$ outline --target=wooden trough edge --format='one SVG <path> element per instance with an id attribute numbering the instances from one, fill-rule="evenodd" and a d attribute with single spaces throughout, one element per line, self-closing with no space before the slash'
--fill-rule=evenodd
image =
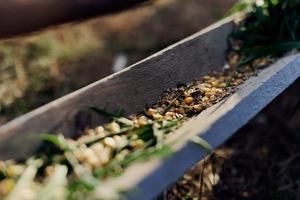
<path id="1" fill-rule="evenodd" d="M 173 140 L 181 138 L 180 142 L 175 146 L 176 153 L 169 158 L 165 159 L 157 159 L 136 164 L 128 168 L 122 177 L 106 182 L 110 187 L 124 190 L 132 188 L 137 188 L 135 192 L 130 191 L 126 193 L 126 199 L 139 200 L 146 200 L 153 199 L 166 189 L 171 184 L 177 181 L 184 173 L 187 170 L 193 166 L 207 155 L 207 151 L 196 144 L 188 141 L 195 136 L 200 136 L 204 139 L 214 148 L 216 148 L 223 143 L 267 105 L 297 79 L 300 75 L 300 54 L 298 54 L 280 59 L 269 67 L 263 70 L 256 76 L 251 78 L 241 85 L 235 93 L 217 104 L 207 109 L 197 116 L 189 120 L 179 129 L 173 133 Z"/>

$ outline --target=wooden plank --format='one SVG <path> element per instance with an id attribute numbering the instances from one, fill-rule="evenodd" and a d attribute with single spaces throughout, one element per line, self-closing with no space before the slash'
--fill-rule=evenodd
<path id="1" fill-rule="evenodd" d="M 271 66 L 260 72 L 257 77 L 252 77 L 239 87 L 235 93 L 226 99 L 207 109 L 199 115 L 189 120 L 179 129 L 173 133 L 169 143 L 181 138 L 175 147 L 176 153 L 170 159 L 157 159 L 137 164 L 127 169 L 125 174 L 121 178 L 112 180 L 107 182 L 110 187 L 124 190 L 132 188 L 137 188 L 139 192 L 127 192 L 126 194 L 128 199 L 140 200 L 153 199 L 172 183 L 173 183 L 188 169 L 196 164 L 200 160 L 204 158 L 207 154 L 204 149 L 188 141 L 196 135 L 203 137 L 214 149 L 219 146 L 244 125 L 277 96 L 282 92 L 300 76 L 300 54 L 281 59 Z"/>
<path id="2" fill-rule="evenodd" d="M 8 123 L 0 128 L 0 159 L 19 158 L 25 157 L 33 153 L 41 142 L 37 137 L 39 133 L 56 133 L 61 132 L 69 136 L 74 136 L 87 125 L 94 125 L 104 121 L 97 116 L 86 110 L 88 106 L 94 106 L 105 107 L 109 110 L 113 110 L 118 106 L 125 109 L 129 113 L 133 113 L 141 111 L 146 105 L 154 103 L 162 92 L 168 88 L 176 86 L 179 82 L 188 82 L 198 78 L 209 71 L 215 70 L 221 68 L 224 64 L 227 45 L 226 39 L 233 27 L 233 23 L 231 18 L 227 18 L 163 50 L 120 72 L 103 79 L 33 111 Z"/>

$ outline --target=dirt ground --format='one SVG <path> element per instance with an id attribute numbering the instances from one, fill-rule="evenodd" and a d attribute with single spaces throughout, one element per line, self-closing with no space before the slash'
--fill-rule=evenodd
<path id="1" fill-rule="evenodd" d="M 164 198 L 169 200 L 178 199 L 224 200 L 300 200 L 300 79 L 286 91 L 277 98 L 245 126 L 238 131 L 235 135 L 211 155 L 201 162 L 186 174 L 180 181 L 165 192 Z"/>
<path id="2" fill-rule="evenodd" d="M 0 125 L 12 119 L 57 98 L 113 73 L 112 66 L 119 54 L 125 57 L 127 66 L 199 30 L 223 17 L 229 8 L 237 1 L 235 0 L 158 0 L 153 4 L 149 4 L 118 14 L 97 18 L 83 22 L 78 22 L 57 27 L 51 27 L 43 31 L 29 35 L 0 42 Z"/>

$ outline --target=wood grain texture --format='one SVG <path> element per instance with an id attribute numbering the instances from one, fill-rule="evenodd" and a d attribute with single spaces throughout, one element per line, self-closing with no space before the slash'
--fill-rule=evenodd
<path id="1" fill-rule="evenodd" d="M 128 199 L 139 200 L 144 200 L 153 199 L 171 184 L 177 181 L 180 176 L 188 169 L 195 165 L 198 161 L 204 158 L 208 153 L 200 146 L 188 141 L 193 137 L 199 135 L 204 139 L 214 148 L 218 147 L 244 125 L 277 96 L 282 92 L 300 76 L 300 54 L 292 56 L 286 57 L 260 72 L 257 77 L 252 77 L 239 87 L 235 93 L 217 104 L 207 109 L 199 115 L 189 120 L 179 129 L 173 133 L 169 141 L 170 142 L 180 139 L 175 148 L 176 153 L 168 159 L 157 159 L 137 164 L 127 169 L 126 173 L 120 178 L 109 181 L 106 183 L 112 187 L 124 190 L 137 187 L 139 192 L 126 192 Z"/>
<path id="2" fill-rule="evenodd" d="M 88 125 L 92 126 L 103 122 L 103 119 L 87 110 L 88 106 L 96 106 L 110 110 L 114 110 L 117 106 L 123 108 L 129 113 L 135 113 L 143 110 L 146 104 L 151 104 L 155 102 L 162 92 L 168 88 L 176 86 L 179 83 L 191 81 L 200 77 L 209 71 L 215 70 L 223 66 L 225 59 L 225 52 L 227 48 L 226 38 L 233 28 L 233 23 L 231 18 L 227 18 L 161 51 L 121 71 L 50 103 L 10 122 L 0 128 L 0 159 L 19 158 L 25 157 L 33 153 L 37 148 L 40 143 L 38 136 L 41 133 L 63 133 L 68 136 L 73 136 L 79 133 L 81 129 Z"/>

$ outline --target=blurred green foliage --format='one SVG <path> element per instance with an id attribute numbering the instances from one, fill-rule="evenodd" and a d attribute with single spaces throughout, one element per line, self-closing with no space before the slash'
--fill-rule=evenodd
<path id="1" fill-rule="evenodd" d="M 238 28 L 231 36 L 233 40 L 242 42 L 242 45 L 235 49 L 234 50 L 244 55 L 240 64 L 245 64 L 257 58 L 269 56 L 274 57 L 280 56 L 294 49 L 300 49 L 300 0 L 266 0 L 264 1 L 256 1 L 256 3 L 252 3 L 252 10 Z"/>

